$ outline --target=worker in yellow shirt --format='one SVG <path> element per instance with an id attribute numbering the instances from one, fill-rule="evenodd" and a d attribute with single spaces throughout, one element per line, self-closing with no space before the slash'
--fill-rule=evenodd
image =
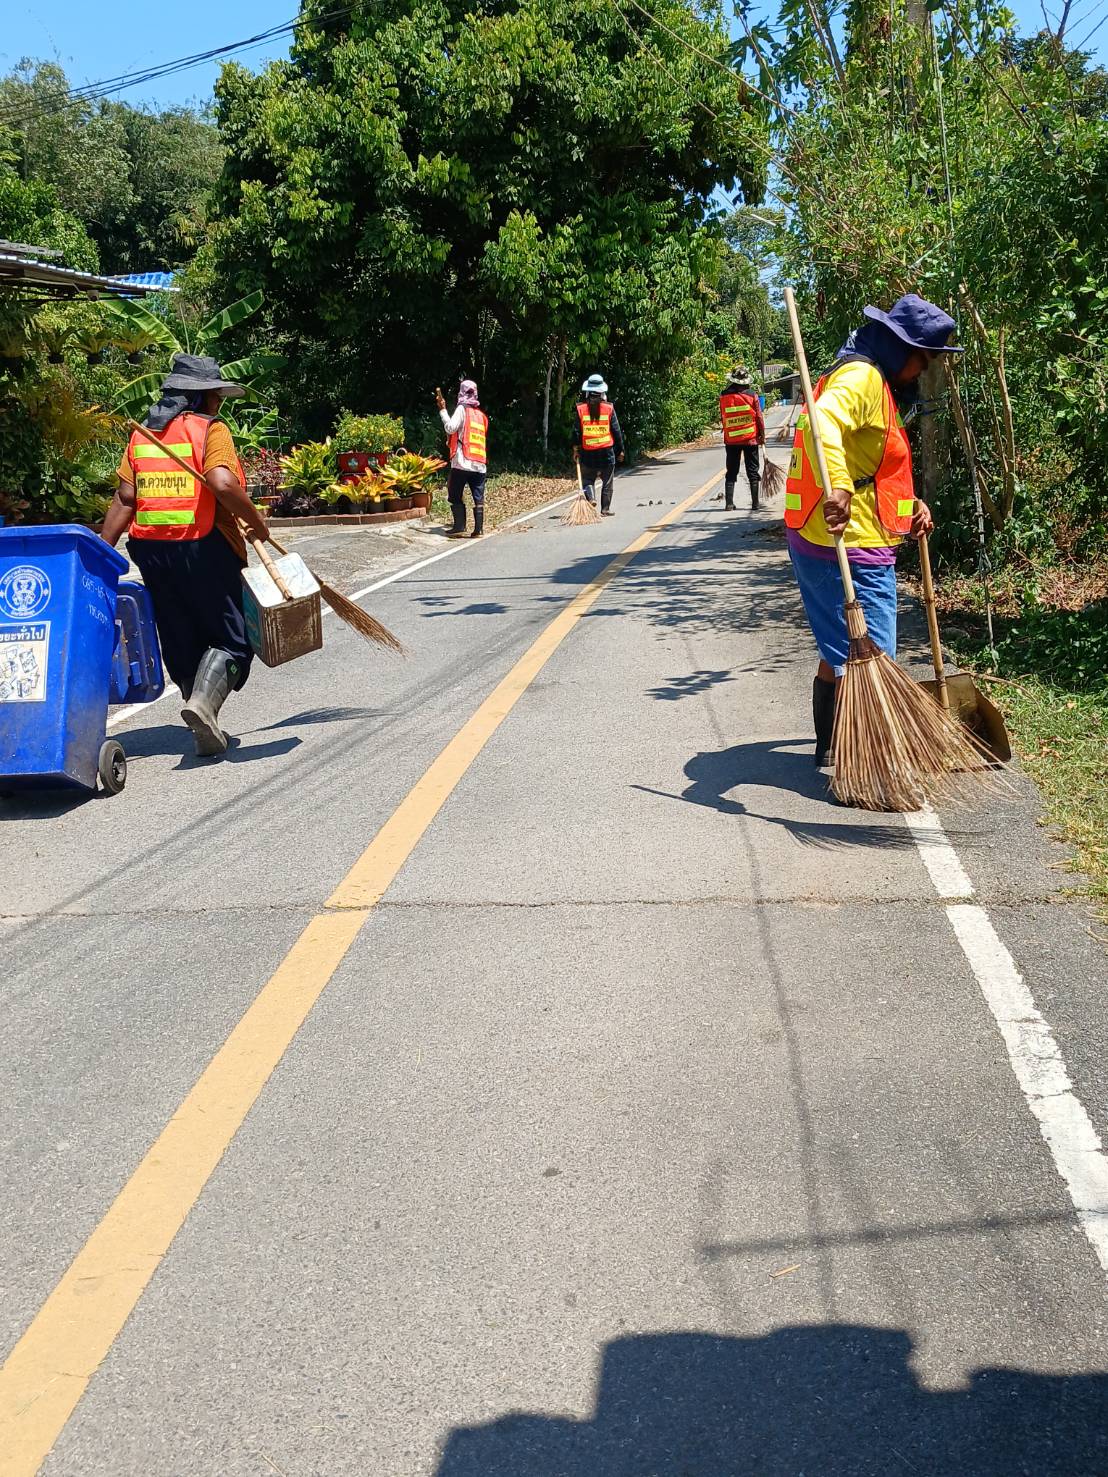
<path id="1" fill-rule="evenodd" d="M 888 312 L 867 305 L 864 325 L 849 337 L 835 363 L 815 387 L 816 406 L 832 487 L 829 499 L 821 489 L 806 413 L 798 421 L 786 490 L 784 518 L 793 569 L 821 660 L 812 686 L 817 767 L 830 763 L 837 682 L 845 670 L 849 641 L 843 609 L 845 596 L 834 549 L 834 534 L 843 532 L 855 587 L 871 638 L 892 657 L 896 652 L 896 549 L 905 535 L 929 533 L 933 525 L 929 508 L 915 499 L 910 449 L 902 412 L 914 402 L 920 375 L 938 354 L 962 352 L 947 343 L 956 323 L 941 308 L 913 294 L 901 298 Z"/>

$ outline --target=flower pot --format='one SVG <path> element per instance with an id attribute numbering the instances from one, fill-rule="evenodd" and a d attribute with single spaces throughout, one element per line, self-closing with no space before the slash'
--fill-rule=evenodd
<path id="1" fill-rule="evenodd" d="M 344 451 L 337 453 L 337 461 L 339 472 L 345 476 L 356 478 L 363 476 L 371 465 L 384 468 L 389 459 L 389 452 L 375 453 L 360 451 Z"/>
<path id="2" fill-rule="evenodd" d="M 429 511 L 431 506 L 432 496 L 429 490 L 423 490 L 413 495 L 411 502 L 413 508 Z"/>
<path id="3" fill-rule="evenodd" d="M 399 499 L 393 495 L 382 498 L 382 511 L 387 512 L 397 511 L 399 507 Z"/>

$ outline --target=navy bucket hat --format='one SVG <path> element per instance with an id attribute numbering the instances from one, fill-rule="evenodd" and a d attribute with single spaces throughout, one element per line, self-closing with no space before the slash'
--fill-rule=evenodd
<path id="1" fill-rule="evenodd" d="M 915 294 L 909 294 L 900 298 L 888 312 L 872 306 L 864 307 L 864 316 L 885 326 L 907 345 L 933 354 L 964 352 L 961 347 L 949 345 L 947 341 L 956 327 L 955 321 L 944 310 Z"/>

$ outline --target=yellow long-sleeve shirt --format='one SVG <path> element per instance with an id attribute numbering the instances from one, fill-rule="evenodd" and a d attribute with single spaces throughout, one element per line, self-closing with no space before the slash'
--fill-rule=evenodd
<path id="1" fill-rule="evenodd" d="M 852 489 L 859 480 L 873 477 L 882 459 L 886 436 L 885 388 L 881 373 L 870 363 L 852 362 L 833 371 L 816 405 L 831 482 L 834 488 Z M 845 532 L 845 545 L 857 548 L 892 548 L 902 539 L 884 530 L 877 516 L 875 487 L 872 481 L 853 491 L 850 521 Z M 821 501 L 798 534 L 809 543 L 831 548 L 835 541 L 826 526 Z"/>

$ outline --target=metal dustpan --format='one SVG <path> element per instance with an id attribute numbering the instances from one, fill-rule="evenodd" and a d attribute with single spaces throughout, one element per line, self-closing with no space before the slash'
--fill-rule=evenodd
<path id="1" fill-rule="evenodd" d="M 970 675 L 966 673 L 948 674 L 944 673 L 942 679 L 928 680 L 920 683 L 934 698 L 966 727 L 988 751 L 997 764 L 1007 764 L 1012 758 L 1011 746 L 1002 715 L 994 703 L 978 689 Z M 945 686 L 946 702 L 942 700 Z"/>
<path id="2" fill-rule="evenodd" d="M 941 707 L 959 721 L 978 741 L 997 764 L 1007 764 L 1012 758 L 1011 745 L 1001 713 L 994 703 L 979 690 L 968 673 L 946 674 L 938 628 L 935 598 L 927 534 L 918 538 L 923 592 L 935 678 L 920 683 L 934 698 Z"/>

